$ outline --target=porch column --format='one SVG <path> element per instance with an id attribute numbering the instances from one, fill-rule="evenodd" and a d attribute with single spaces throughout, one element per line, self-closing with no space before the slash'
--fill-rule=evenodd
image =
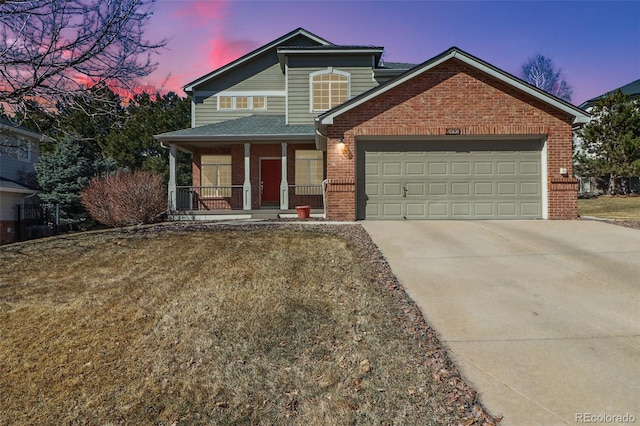
<path id="1" fill-rule="evenodd" d="M 250 143 L 244 143 L 244 172 L 243 195 L 243 210 L 251 210 L 251 194 L 250 171 Z"/>
<path id="2" fill-rule="evenodd" d="M 281 180 L 280 203 L 280 209 L 285 210 L 289 208 L 288 203 L 288 191 L 287 168 L 287 143 L 281 143 L 282 147 L 281 172 Z"/>
<path id="3" fill-rule="evenodd" d="M 168 195 L 168 209 L 170 213 L 176 211 L 176 200 L 177 196 L 176 191 L 177 191 L 176 184 L 176 144 L 169 144 L 169 172 Z"/>

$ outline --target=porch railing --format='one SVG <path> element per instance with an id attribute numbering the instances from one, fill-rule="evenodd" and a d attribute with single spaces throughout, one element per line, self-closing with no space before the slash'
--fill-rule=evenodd
<path id="1" fill-rule="evenodd" d="M 309 205 L 313 208 L 319 209 L 323 207 L 322 185 L 288 185 L 289 201 L 289 209 L 299 205 Z"/>
<path id="2" fill-rule="evenodd" d="M 180 186 L 176 187 L 176 210 L 181 211 L 216 210 L 243 210 L 243 185 L 232 185 L 230 186 Z"/>

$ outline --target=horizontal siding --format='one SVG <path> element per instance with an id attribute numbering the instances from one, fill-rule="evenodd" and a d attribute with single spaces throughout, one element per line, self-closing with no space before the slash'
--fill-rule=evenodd
<path id="1" fill-rule="evenodd" d="M 18 159 L 4 155 L 0 155 L 0 176 L 16 181 L 20 181 L 21 175 L 25 173 L 34 173 L 34 165 L 38 160 L 38 153 L 39 144 L 32 142 L 31 145 L 31 161 L 22 161 Z"/>
<path id="2" fill-rule="evenodd" d="M 284 74 L 278 62 L 277 56 L 274 52 L 273 55 L 266 55 L 262 57 L 243 65 L 239 66 L 232 71 L 222 75 L 205 84 L 198 87 L 196 91 L 215 93 L 228 90 L 238 91 L 265 90 L 277 90 L 281 91 L 285 90 L 285 81 Z"/>
<path id="3" fill-rule="evenodd" d="M 11 221 L 16 219 L 16 212 L 14 208 L 18 204 L 23 204 L 24 200 L 25 194 L 21 194 L 4 192 L 0 196 L 2 197 L 0 201 L 0 220 L 4 220 Z"/>
<path id="4" fill-rule="evenodd" d="M 285 115 L 285 97 L 281 96 L 267 96 L 267 110 L 255 110 L 217 111 L 217 100 L 216 96 L 210 96 L 204 99 L 202 103 L 196 104 L 196 115 L 195 126 L 199 126 L 216 123 L 223 121 L 255 115 Z M 251 92 L 247 92 L 249 95 Z"/>
<path id="5" fill-rule="evenodd" d="M 309 75 L 316 71 L 326 70 L 328 67 L 309 67 L 307 68 L 289 68 L 288 83 L 288 114 L 289 124 L 306 124 L 313 123 L 314 118 L 320 113 L 310 113 L 310 98 Z M 372 76 L 372 69 L 363 67 L 336 67 L 333 69 L 345 72 L 350 73 L 350 96 L 354 97 L 378 85 Z"/>

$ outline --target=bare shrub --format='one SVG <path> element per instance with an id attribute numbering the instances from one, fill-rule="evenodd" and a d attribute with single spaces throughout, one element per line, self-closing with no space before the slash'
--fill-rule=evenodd
<path id="1" fill-rule="evenodd" d="M 131 172 L 120 172 L 93 178 L 81 193 L 82 203 L 89 213 L 96 221 L 109 226 L 124 226 L 156 222 L 166 211 L 167 205 L 165 188 L 161 177 L 145 171 L 138 170 Z"/>

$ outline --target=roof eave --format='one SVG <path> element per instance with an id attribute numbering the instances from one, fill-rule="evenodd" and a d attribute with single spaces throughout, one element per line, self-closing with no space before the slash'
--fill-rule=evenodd
<path id="1" fill-rule="evenodd" d="M 23 128 L 5 124 L 0 122 L 0 130 L 9 130 L 14 133 L 21 135 L 40 142 L 54 142 L 56 141 L 52 138 L 42 134 L 28 130 Z"/>
<path id="2" fill-rule="evenodd" d="M 306 139 L 313 140 L 315 136 L 314 134 L 289 134 L 285 135 L 279 134 L 270 134 L 260 135 L 250 134 L 248 135 L 185 135 L 181 136 L 161 135 L 154 135 L 153 138 L 161 142 L 197 142 L 220 141 L 261 141 L 284 140 L 295 140 Z"/>
<path id="3" fill-rule="evenodd" d="M 394 79 L 365 93 L 359 98 L 352 102 L 347 102 L 319 116 L 320 123 L 326 125 L 332 125 L 334 118 L 355 107 L 409 80 L 414 77 L 435 67 L 451 59 L 457 59 L 485 73 L 569 114 L 574 117 L 573 124 L 583 124 L 589 122 L 589 114 L 579 108 L 567 103 L 532 86 L 456 48 L 453 48 L 435 57 L 431 60 L 419 65 Z"/>

